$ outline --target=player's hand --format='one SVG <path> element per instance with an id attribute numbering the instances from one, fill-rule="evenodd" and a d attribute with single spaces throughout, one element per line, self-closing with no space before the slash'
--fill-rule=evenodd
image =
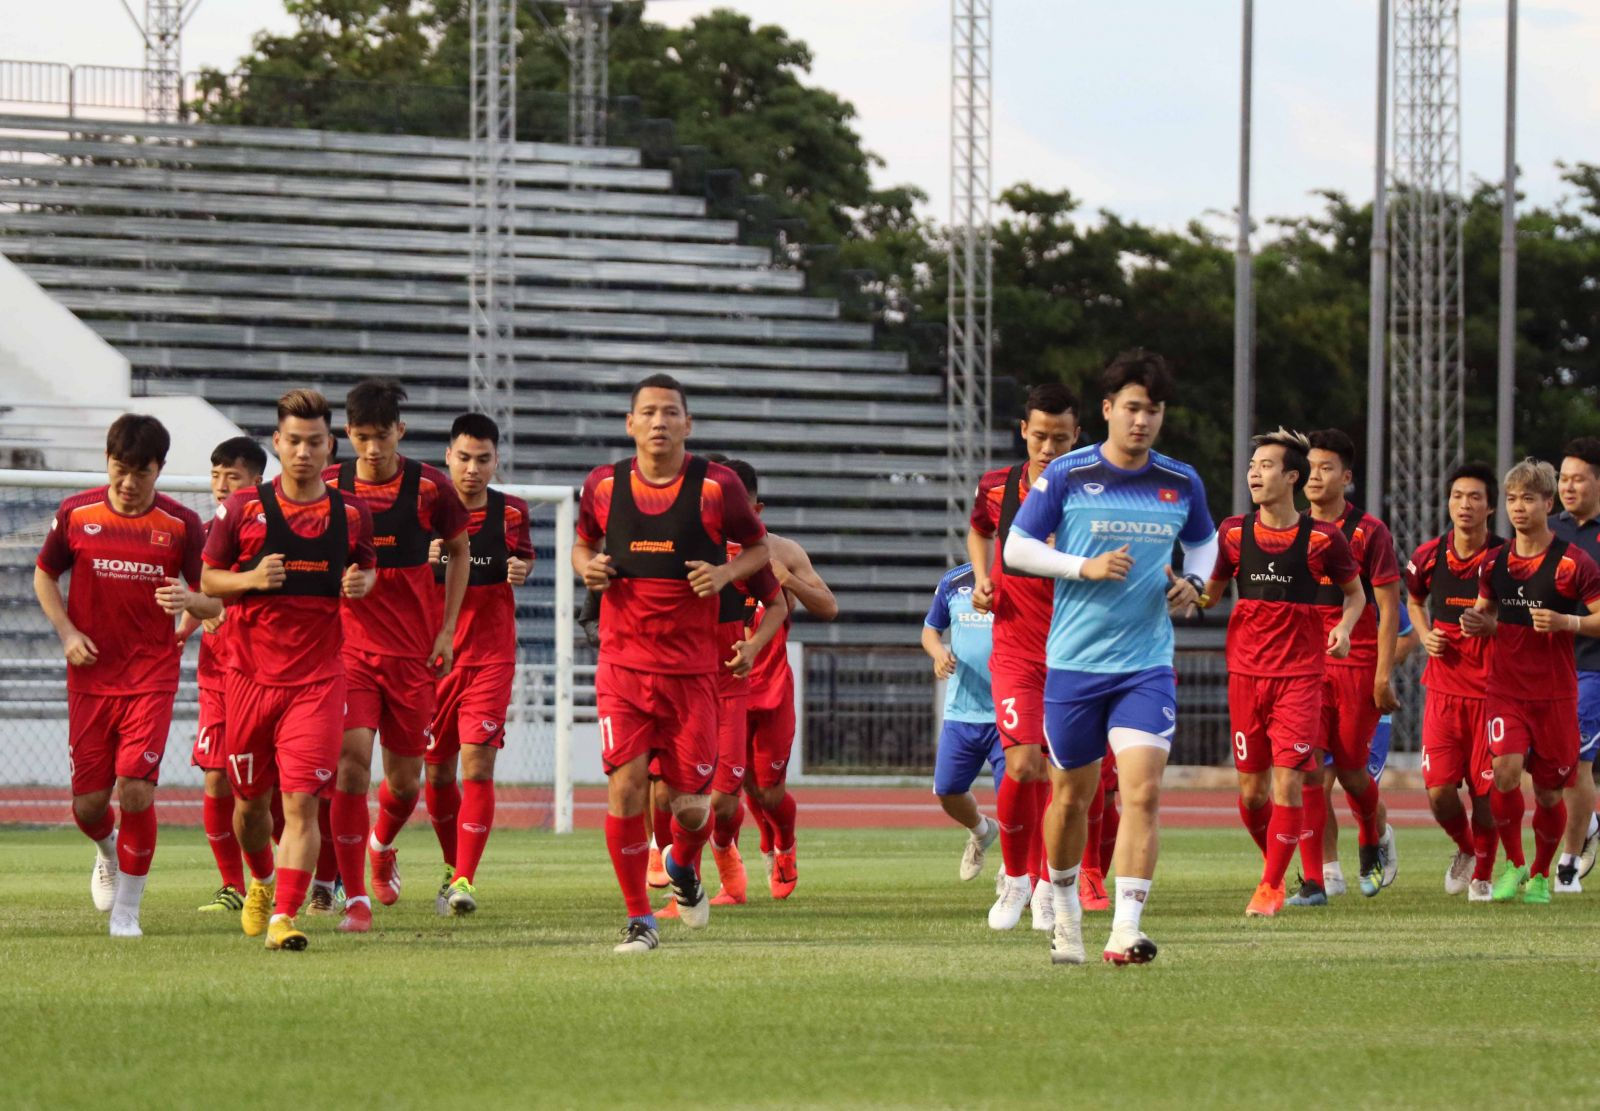
<path id="1" fill-rule="evenodd" d="M 989 613 L 992 609 L 994 598 L 994 586 L 991 578 L 984 577 L 976 580 L 971 596 L 971 604 L 978 613 Z"/>
<path id="2" fill-rule="evenodd" d="M 1375 706 L 1383 713 L 1392 713 L 1399 709 L 1399 702 L 1392 688 L 1391 679 L 1387 676 L 1375 676 L 1373 697 Z"/>
<path id="3" fill-rule="evenodd" d="M 272 590 L 283 586 L 286 580 L 286 573 L 283 555 L 275 554 L 264 555 L 252 573 L 254 577 L 251 588 L 259 590 Z"/>
<path id="4" fill-rule="evenodd" d="M 428 657 L 433 668 L 435 679 L 441 679 L 450 672 L 453 662 L 453 632 L 441 630 L 437 635 Z"/>
<path id="5" fill-rule="evenodd" d="M 367 572 L 353 564 L 347 566 L 342 579 L 341 588 L 344 597 L 352 600 L 364 597 L 370 589 L 370 580 Z"/>
<path id="6" fill-rule="evenodd" d="M 507 562 L 507 582 L 514 587 L 522 585 L 526 582 L 534 562 L 514 556 L 509 556 Z"/>
<path id="7" fill-rule="evenodd" d="M 1465 635 L 1479 637 L 1491 635 L 1495 627 L 1495 620 L 1483 611 L 1475 609 L 1465 609 L 1459 617 L 1459 626 Z"/>
<path id="8" fill-rule="evenodd" d="M 1534 608 L 1529 611 L 1533 627 L 1536 631 L 1545 633 L 1568 632 L 1576 633 L 1580 620 L 1576 615 L 1560 613 L 1542 608 Z"/>
<path id="9" fill-rule="evenodd" d="M 1169 587 L 1166 597 L 1170 616 L 1189 618 L 1195 615 L 1199 601 L 1199 593 L 1192 583 L 1180 576 L 1168 564 L 1166 571 Z"/>
<path id="10" fill-rule="evenodd" d="M 1119 548 L 1100 554 L 1085 561 L 1079 574 L 1082 579 L 1093 581 L 1125 581 L 1134 561 L 1130 553 L 1130 546 L 1125 544 Z"/>
<path id="11" fill-rule="evenodd" d="M 1338 624 L 1328 632 L 1326 652 L 1329 656 L 1336 659 L 1342 659 L 1347 657 L 1351 649 L 1349 630 L 1345 628 L 1343 624 Z"/>
<path id="12" fill-rule="evenodd" d="M 606 590 L 617 573 L 611 557 L 603 553 L 599 553 L 583 569 L 583 580 L 587 589 L 599 592 Z"/>
<path id="13" fill-rule="evenodd" d="M 1448 640 L 1443 632 L 1435 626 L 1422 633 L 1421 642 L 1428 655 L 1432 657 L 1442 657 L 1446 654 L 1448 647 Z"/>
<path id="14" fill-rule="evenodd" d="M 98 658 L 98 649 L 92 640 L 76 628 L 62 638 L 63 652 L 69 665 L 86 667 L 95 664 Z"/>
<path id="15" fill-rule="evenodd" d="M 943 648 L 940 654 L 933 659 L 933 668 L 935 676 L 940 679 L 947 679 L 955 673 L 958 667 L 956 658 L 948 648 Z"/>
<path id="16" fill-rule="evenodd" d="M 709 597 L 717 594 L 732 581 L 726 564 L 714 565 L 701 561 L 686 561 L 686 565 L 689 569 L 688 581 L 695 594 L 700 597 Z"/>
<path id="17" fill-rule="evenodd" d="M 435 537 L 430 543 L 428 551 L 428 562 L 432 564 L 442 564 L 443 560 L 442 556 L 443 552 L 443 540 L 439 537 Z"/>
<path id="18" fill-rule="evenodd" d="M 759 654 L 758 650 L 751 639 L 742 639 L 733 646 L 733 656 L 724 663 L 734 676 L 742 678 L 749 674 Z"/>
<path id="19" fill-rule="evenodd" d="M 183 614 L 189 603 L 190 593 L 182 579 L 167 577 L 164 585 L 155 591 L 155 598 L 159 606 L 169 615 L 176 616 Z"/>
<path id="20" fill-rule="evenodd" d="M 205 619 L 201 624 L 202 628 L 205 633 L 214 634 L 223 626 L 226 620 L 227 609 L 225 608 L 214 617 Z"/>

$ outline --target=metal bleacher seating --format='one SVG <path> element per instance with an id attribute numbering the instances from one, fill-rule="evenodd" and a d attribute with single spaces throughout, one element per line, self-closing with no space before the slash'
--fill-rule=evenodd
<path id="1" fill-rule="evenodd" d="M 366 375 L 396 376 L 410 391 L 407 451 L 438 461 L 450 420 L 467 406 L 468 145 L 458 139 L 0 115 L 0 250 L 132 361 L 136 394 L 198 393 L 254 435 L 271 430 L 274 397 L 290 384 L 315 383 L 337 400 Z M 691 391 L 695 449 L 740 454 L 759 468 L 769 524 L 804 543 L 840 595 L 842 618 L 833 625 L 801 624 L 801 640 L 864 644 L 914 643 L 926 599 L 944 564 L 945 412 L 942 376 L 911 370 L 901 353 L 873 350 L 870 326 L 841 320 L 837 301 L 805 295 L 803 274 L 775 263 L 768 248 L 739 243 L 736 220 L 710 218 L 704 198 L 673 194 L 670 173 L 642 166 L 639 150 L 523 143 L 518 163 L 517 480 L 577 485 L 590 466 L 627 453 L 622 420 L 631 383 L 656 370 L 676 374 Z"/>

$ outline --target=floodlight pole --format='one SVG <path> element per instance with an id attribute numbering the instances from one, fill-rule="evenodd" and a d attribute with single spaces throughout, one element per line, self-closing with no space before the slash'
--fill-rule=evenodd
<path id="1" fill-rule="evenodd" d="M 1385 519 L 1384 493 L 1386 406 L 1386 342 L 1388 263 L 1387 149 L 1390 0 L 1379 0 L 1375 150 L 1375 178 L 1370 253 L 1368 375 L 1365 472 L 1359 485 L 1367 511 Z"/>
<path id="2" fill-rule="evenodd" d="M 1253 260 L 1250 241 L 1250 188 L 1253 44 L 1253 0 L 1243 0 L 1241 107 L 1239 149 L 1240 169 L 1235 287 L 1232 508 L 1235 513 L 1246 513 L 1250 506 L 1247 473 L 1254 419 L 1254 331 Z"/>
<path id="3" fill-rule="evenodd" d="M 1499 340 L 1496 401 L 1496 471 L 1501 477 L 1511 468 L 1514 448 L 1515 362 L 1518 254 L 1516 198 L 1516 120 L 1518 0 L 1508 0 L 1507 21 L 1506 90 L 1503 187 L 1498 336 Z M 1503 501 L 1497 510 L 1500 535 L 1511 535 Z"/>

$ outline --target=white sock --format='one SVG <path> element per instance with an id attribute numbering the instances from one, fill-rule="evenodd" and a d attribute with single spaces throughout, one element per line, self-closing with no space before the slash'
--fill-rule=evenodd
<path id="1" fill-rule="evenodd" d="M 331 893 L 334 889 L 335 885 L 332 881 L 322 881 L 313 879 L 313 888 L 327 891 Z"/>
<path id="2" fill-rule="evenodd" d="M 1053 910 L 1057 916 L 1067 916 L 1077 920 L 1081 915 L 1081 907 L 1078 888 L 1080 865 L 1065 869 L 1057 869 L 1047 865 L 1051 890 Z"/>
<path id="3" fill-rule="evenodd" d="M 369 834 L 369 845 L 374 851 L 385 852 L 392 849 L 392 844 L 386 845 L 379 843 L 374 832 Z"/>
<path id="4" fill-rule="evenodd" d="M 250 888 L 261 886 L 271 887 L 275 882 L 275 872 L 263 878 L 250 877 Z"/>
<path id="5" fill-rule="evenodd" d="M 113 909 L 138 915 L 148 875 L 133 875 L 123 872 L 118 875 L 114 898 Z"/>
<path id="6" fill-rule="evenodd" d="M 283 914 L 275 913 L 269 918 L 269 923 L 288 918 L 289 916 Z"/>
<path id="7" fill-rule="evenodd" d="M 1137 931 L 1142 913 L 1153 881 L 1146 879 L 1117 877 L 1115 881 L 1116 898 L 1114 905 L 1113 931 L 1126 924 Z"/>
<path id="8" fill-rule="evenodd" d="M 116 862 L 116 834 L 114 830 L 103 839 L 95 842 L 97 852 L 102 859 L 112 862 Z"/>
<path id="9" fill-rule="evenodd" d="M 1580 858 L 1575 854 L 1567 853 L 1563 852 L 1560 856 L 1558 867 L 1564 867 L 1576 865 Z"/>
<path id="10" fill-rule="evenodd" d="M 1342 867 L 1340 861 L 1332 861 L 1324 864 L 1323 869 L 1323 875 L 1325 880 L 1330 879 L 1343 879 Z"/>
<path id="11" fill-rule="evenodd" d="M 1600 833 L 1600 813 L 1590 815 L 1590 822 L 1586 834 L 1586 839 Z"/>
<path id="12" fill-rule="evenodd" d="M 360 896 L 350 897 L 347 900 L 347 908 L 359 904 L 364 904 L 370 908 L 370 897 L 365 895 Z"/>
<path id="13" fill-rule="evenodd" d="M 981 839 L 987 832 L 987 827 L 988 819 L 980 813 L 977 825 L 969 828 L 969 832 L 974 838 Z"/>

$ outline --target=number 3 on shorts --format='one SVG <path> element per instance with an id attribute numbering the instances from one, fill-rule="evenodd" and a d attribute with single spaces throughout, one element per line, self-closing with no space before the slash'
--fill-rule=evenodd
<path id="1" fill-rule="evenodd" d="M 614 736 L 611 716 L 603 716 L 599 720 L 603 751 L 610 751 L 614 746 Z"/>
<path id="2" fill-rule="evenodd" d="M 1246 734 L 1241 731 L 1234 733 L 1233 742 L 1236 756 L 1239 761 L 1244 761 L 1248 759 L 1247 742 Z"/>
<path id="3" fill-rule="evenodd" d="M 1002 702 L 1004 713 L 1002 727 L 1009 731 L 1015 730 L 1020 722 L 1015 709 L 1016 698 L 1004 698 Z"/>

